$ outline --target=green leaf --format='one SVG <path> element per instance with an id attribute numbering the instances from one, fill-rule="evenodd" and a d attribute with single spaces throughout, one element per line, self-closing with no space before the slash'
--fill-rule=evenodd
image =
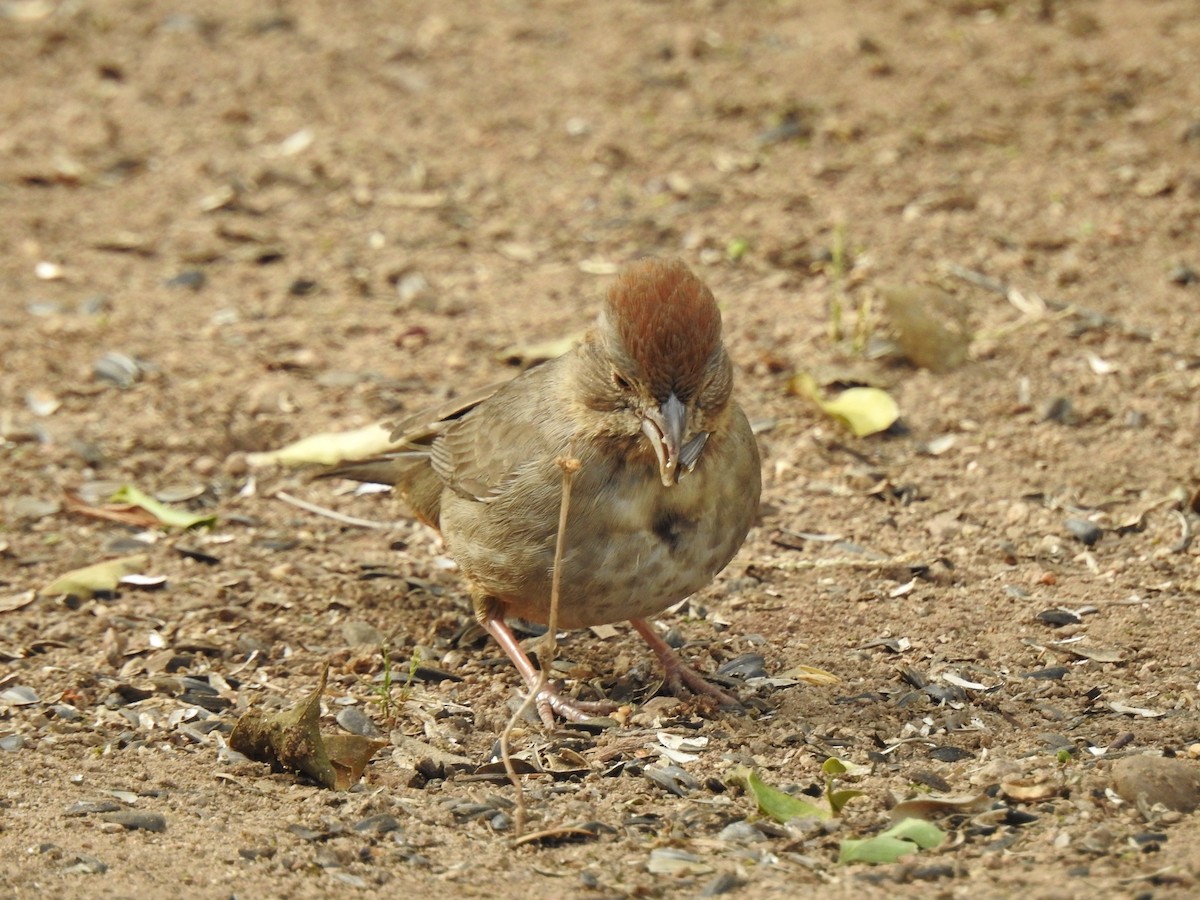
<path id="1" fill-rule="evenodd" d="M 905 819 L 873 838 L 843 840 L 840 845 L 838 863 L 864 862 L 871 864 L 881 864 L 892 863 L 907 855 L 939 846 L 945 839 L 946 833 L 931 823 L 918 819 Z"/>
<path id="2" fill-rule="evenodd" d="M 850 789 L 834 790 L 835 780 L 838 776 L 845 776 L 856 777 L 869 774 L 871 770 L 869 766 L 858 764 L 835 757 L 828 757 L 822 765 L 822 771 L 826 777 L 826 798 L 834 815 L 838 815 L 850 799 L 864 795 L 862 791 Z"/>
<path id="3" fill-rule="evenodd" d="M 216 524 L 216 514 L 198 514 L 176 509 L 168 506 L 130 485 L 125 485 L 111 497 L 112 502 L 130 504 L 144 509 L 166 526 L 184 529 L 189 529 L 201 526 L 212 527 Z"/>
<path id="4" fill-rule="evenodd" d="M 921 819 L 909 818 L 900 821 L 882 833 L 888 836 L 895 837 L 915 843 L 922 849 L 933 849 L 939 846 L 946 838 L 946 833 L 932 823 Z"/>
<path id="5" fill-rule="evenodd" d="M 849 789 L 834 791 L 827 788 L 826 796 L 834 815 L 838 815 L 848 801 L 856 797 L 865 795 L 864 791 Z"/>
<path id="6" fill-rule="evenodd" d="M 822 766 L 823 773 L 829 776 L 848 776 L 855 777 L 870 774 L 871 770 L 870 766 L 855 763 L 835 757 L 828 757 Z"/>
<path id="7" fill-rule="evenodd" d="M 732 780 L 738 781 L 744 784 L 754 797 L 760 812 L 778 822 L 783 823 L 795 818 L 805 818 L 814 817 L 822 820 L 829 819 L 832 815 L 831 811 L 821 806 L 793 796 L 768 785 L 753 771 L 745 767 L 741 767 L 732 774 Z"/>
<path id="8" fill-rule="evenodd" d="M 895 862 L 904 856 L 919 852 L 919 847 L 911 842 L 881 835 L 870 839 L 849 839 L 841 842 L 838 860 L 840 864 L 863 862 L 871 864 L 883 864 Z"/>

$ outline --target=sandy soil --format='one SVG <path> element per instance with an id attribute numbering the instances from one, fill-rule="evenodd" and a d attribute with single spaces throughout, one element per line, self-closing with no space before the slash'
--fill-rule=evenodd
<path id="1" fill-rule="evenodd" d="M 1193 896 L 1200 873 L 1200 828 L 1194 815 L 1123 797 L 1113 767 L 1135 755 L 1200 756 L 1196 517 L 1200 420 L 1200 19 L 1191 0 L 615 2 L 170 4 L 153 0 L 7 0 L 0 4 L 0 516 L 0 894 L 7 896 L 307 896 L 409 892 L 495 897 L 628 896 Z M 250 468 L 247 456 L 317 432 L 362 427 L 514 373 L 512 358 L 584 329 L 615 266 L 644 254 L 681 255 L 719 296 L 743 404 L 760 429 L 765 481 L 762 515 L 741 553 L 716 583 L 664 620 L 704 671 L 741 658 L 747 714 L 706 714 L 689 700 L 653 699 L 659 677 L 630 629 L 563 639 L 564 673 L 630 703 L 625 725 L 599 733 L 520 727 L 512 742 L 548 771 L 524 782 L 530 830 L 586 825 L 587 834 L 512 845 L 515 790 L 487 766 L 520 687 L 515 671 L 471 626 L 468 600 L 434 537 L 392 500 L 281 468 Z M 227 732 L 247 705 L 290 706 L 311 689 L 329 660 L 328 729 L 375 727 L 391 739 L 353 792 L 329 792 L 229 754 Z M 965 364 L 937 375 L 874 352 L 893 332 L 882 299 L 890 285 L 949 292 L 967 312 L 974 338 Z M 978 808 L 941 818 L 945 845 L 880 867 L 836 864 L 840 840 L 879 833 L 896 801 L 929 794 L 983 797 Z M 830 756 L 870 768 L 847 784 L 864 792 L 830 823 L 766 823 L 730 773 L 750 765 L 771 785 L 819 795 Z M 828 388 L 871 383 L 897 398 L 904 427 L 856 440 L 794 389 L 805 371 Z M 218 518 L 214 529 L 186 532 L 100 520 L 74 508 L 102 506 L 124 484 Z M 78 602 L 42 590 L 66 571 L 141 552 L 152 583 Z M 660 733 L 708 741 L 667 774 Z M 279 492 L 393 528 L 357 528 L 284 502 Z M 796 681 L 800 665 L 836 674 L 837 683 Z M 385 643 L 394 658 L 392 690 L 381 691 Z"/>

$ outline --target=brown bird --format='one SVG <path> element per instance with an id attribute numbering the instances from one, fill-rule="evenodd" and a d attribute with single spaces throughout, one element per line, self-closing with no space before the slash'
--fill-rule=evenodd
<path id="1" fill-rule="evenodd" d="M 388 459 L 349 464 L 328 473 L 394 484 L 419 519 L 441 531 L 448 552 L 466 577 L 478 620 L 513 661 L 530 687 L 538 683 L 537 671 L 505 621 L 507 615 L 545 624 L 548 618 L 563 476 L 558 460 L 573 456 L 581 465 L 573 481 L 560 575 L 559 626 L 572 629 L 628 619 L 661 661 L 672 691 L 685 686 L 732 706 L 738 702 L 686 666 L 646 620 L 709 584 L 740 548 L 757 512 L 760 493 L 760 457 L 748 420 L 732 396 L 733 370 L 722 341 L 720 313 L 711 291 L 681 261 L 648 259 L 629 265 L 612 286 L 597 321 L 575 349 L 432 418 L 419 415 L 399 424 L 392 435 L 408 450 Z M 613 704 L 574 701 L 551 684 L 536 698 L 542 720 L 552 726 L 554 713 L 574 720 L 613 710 Z"/>

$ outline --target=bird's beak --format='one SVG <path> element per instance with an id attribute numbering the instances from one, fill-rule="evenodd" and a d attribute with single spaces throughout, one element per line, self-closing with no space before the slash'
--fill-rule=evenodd
<path id="1" fill-rule="evenodd" d="M 687 447 L 682 446 L 687 424 L 687 412 L 685 406 L 673 392 L 658 409 L 646 411 L 643 418 L 642 430 L 650 442 L 656 456 L 663 485 L 669 487 L 676 483 L 680 472 L 682 450 L 689 450 L 690 459 L 683 461 L 686 471 L 694 466 L 700 448 L 690 451 L 696 439 L 689 441 Z"/>

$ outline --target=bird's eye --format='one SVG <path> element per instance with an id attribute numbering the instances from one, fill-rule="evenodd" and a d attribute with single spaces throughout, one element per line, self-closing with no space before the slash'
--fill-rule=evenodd
<path id="1" fill-rule="evenodd" d="M 614 371 L 612 375 L 613 384 L 620 390 L 624 391 L 629 390 L 631 386 L 629 381 L 618 372 Z"/>

